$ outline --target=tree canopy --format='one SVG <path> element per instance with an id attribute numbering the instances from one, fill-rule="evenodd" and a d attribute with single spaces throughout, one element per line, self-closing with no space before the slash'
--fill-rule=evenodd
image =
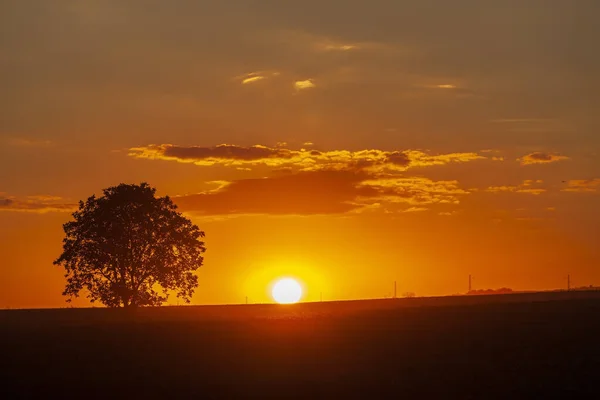
<path id="1" fill-rule="evenodd" d="M 177 207 L 169 197 L 155 197 L 156 190 L 144 182 L 139 185 L 123 184 L 105 189 L 101 197 L 91 196 L 85 202 L 80 200 L 78 210 L 73 213 L 73 220 L 64 224 L 63 254 L 53 263 L 64 267 L 67 281 L 63 295 L 69 296 L 68 301 L 85 289 L 91 302 L 98 301 L 109 307 L 157 306 L 167 301 L 170 290 L 189 304 L 192 295 L 198 284 L 198 279 L 194 272 L 203 264 L 203 254 L 206 249 L 203 240 L 204 232 L 177 211 Z"/>

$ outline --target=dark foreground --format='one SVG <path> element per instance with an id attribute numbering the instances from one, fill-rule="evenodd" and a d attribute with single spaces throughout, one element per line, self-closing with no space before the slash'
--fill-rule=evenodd
<path id="1" fill-rule="evenodd" d="M 528 398 L 594 398 L 600 390 L 600 297 L 597 293 L 489 296 L 424 300 L 419 299 L 307 304 L 288 306 L 167 307 L 126 313 L 121 310 L 81 309 L 14 311 L 0 312 L 2 375 L 0 398 L 140 398 L 324 398 L 328 399 L 361 398 L 449 399 Z"/>

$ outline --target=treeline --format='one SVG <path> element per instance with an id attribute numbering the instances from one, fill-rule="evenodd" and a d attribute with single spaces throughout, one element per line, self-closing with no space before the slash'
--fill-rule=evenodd
<path id="1" fill-rule="evenodd" d="M 472 290 L 467 293 L 469 295 L 479 295 L 498 294 L 504 294 L 513 293 L 513 290 L 510 288 L 500 288 L 498 289 L 484 289 Z"/>

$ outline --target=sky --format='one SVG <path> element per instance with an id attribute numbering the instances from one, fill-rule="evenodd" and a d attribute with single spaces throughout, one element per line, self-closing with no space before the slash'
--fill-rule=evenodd
<path id="1" fill-rule="evenodd" d="M 597 50 L 600 4 L 597 0 L 421 0 L 217 1 L 199 0 L 4 0 L 0 6 L 0 308 L 65 307 L 63 270 L 51 264 L 61 253 L 62 227 L 79 201 L 119 183 L 147 182 L 169 197 L 206 233 L 206 256 L 192 304 L 269 302 L 268 286 L 280 276 L 295 276 L 305 287 L 304 301 L 390 297 L 396 280 L 399 294 L 410 292 L 425 296 L 465 293 L 471 273 L 474 289 L 509 287 L 516 291 L 565 288 L 568 273 L 573 286 L 600 285 L 600 133 L 600 54 Z M 87 307 L 85 297 L 73 304 Z"/>

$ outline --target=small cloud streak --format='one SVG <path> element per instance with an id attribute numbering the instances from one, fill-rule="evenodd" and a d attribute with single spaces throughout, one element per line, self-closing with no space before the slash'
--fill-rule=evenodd
<path id="1" fill-rule="evenodd" d="M 242 84 L 247 84 L 259 81 L 265 79 L 265 77 L 263 76 L 251 76 L 253 77 L 249 77 L 242 80 Z"/>
<path id="2" fill-rule="evenodd" d="M 299 91 L 299 90 L 303 90 L 313 88 L 317 87 L 316 86 L 313 81 L 312 79 L 305 79 L 307 80 L 296 81 L 294 84 L 295 89 Z"/>
<path id="3" fill-rule="evenodd" d="M 325 51 L 340 51 L 344 52 L 354 50 L 356 50 L 360 48 L 358 44 L 345 44 L 330 42 L 327 42 L 323 43 L 318 43 L 317 48 L 322 50 Z"/>
<path id="4" fill-rule="evenodd" d="M 468 195 L 469 192 L 459 187 L 457 181 L 434 181 L 430 179 L 422 177 L 413 177 L 409 178 L 399 177 L 385 177 L 383 178 L 369 179 L 361 182 L 358 187 L 368 188 L 372 189 L 376 194 L 374 198 L 362 199 L 366 201 L 374 201 L 392 203 L 407 203 L 413 205 L 438 204 L 459 204 L 461 196 Z"/>
<path id="5" fill-rule="evenodd" d="M 232 79 L 239 81 L 243 85 L 253 84 L 271 77 L 278 76 L 280 72 L 266 71 L 257 71 L 237 76 Z"/>
<path id="6" fill-rule="evenodd" d="M 446 211 L 442 212 L 439 212 L 438 215 L 443 216 L 453 216 L 458 214 L 458 212 L 456 211 Z"/>
<path id="7" fill-rule="evenodd" d="M 9 212 L 20 212 L 37 213 L 41 214 L 53 212 L 72 212 L 77 208 L 77 204 L 65 202 L 63 198 L 57 196 L 41 195 L 29 196 L 22 199 L 19 199 L 13 196 L 0 195 L 0 211 Z"/>
<path id="8" fill-rule="evenodd" d="M 492 193 L 515 193 L 535 195 L 539 195 L 545 193 L 547 190 L 536 186 L 543 184 L 543 180 L 524 180 L 523 183 L 517 186 L 495 186 L 489 187 L 484 191 Z"/>
<path id="9" fill-rule="evenodd" d="M 283 43 L 288 47 L 298 50 L 311 52 L 324 53 L 339 53 L 363 51 L 378 52 L 386 52 L 395 51 L 394 47 L 382 42 L 344 40 L 343 38 L 319 35 L 300 30 L 283 29 L 271 33 L 268 37 L 271 42 L 274 37 L 277 42 Z"/>
<path id="10" fill-rule="evenodd" d="M 589 193 L 598 192 L 600 189 L 600 177 L 595 179 L 581 180 L 571 180 L 567 182 L 567 187 L 561 190 L 567 192 L 572 192 Z"/>
<path id="11" fill-rule="evenodd" d="M 423 212 L 428 210 L 428 208 L 422 207 L 411 207 L 407 209 L 402 211 L 404 213 L 412 213 Z"/>
<path id="12" fill-rule="evenodd" d="M 569 157 L 554 153 L 537 152 L 533 152 L 522 157 L 516 160 L 521 162 L 522 167 L 523 166 L 537 164 L 546 164 L 570 159 Z"/>

